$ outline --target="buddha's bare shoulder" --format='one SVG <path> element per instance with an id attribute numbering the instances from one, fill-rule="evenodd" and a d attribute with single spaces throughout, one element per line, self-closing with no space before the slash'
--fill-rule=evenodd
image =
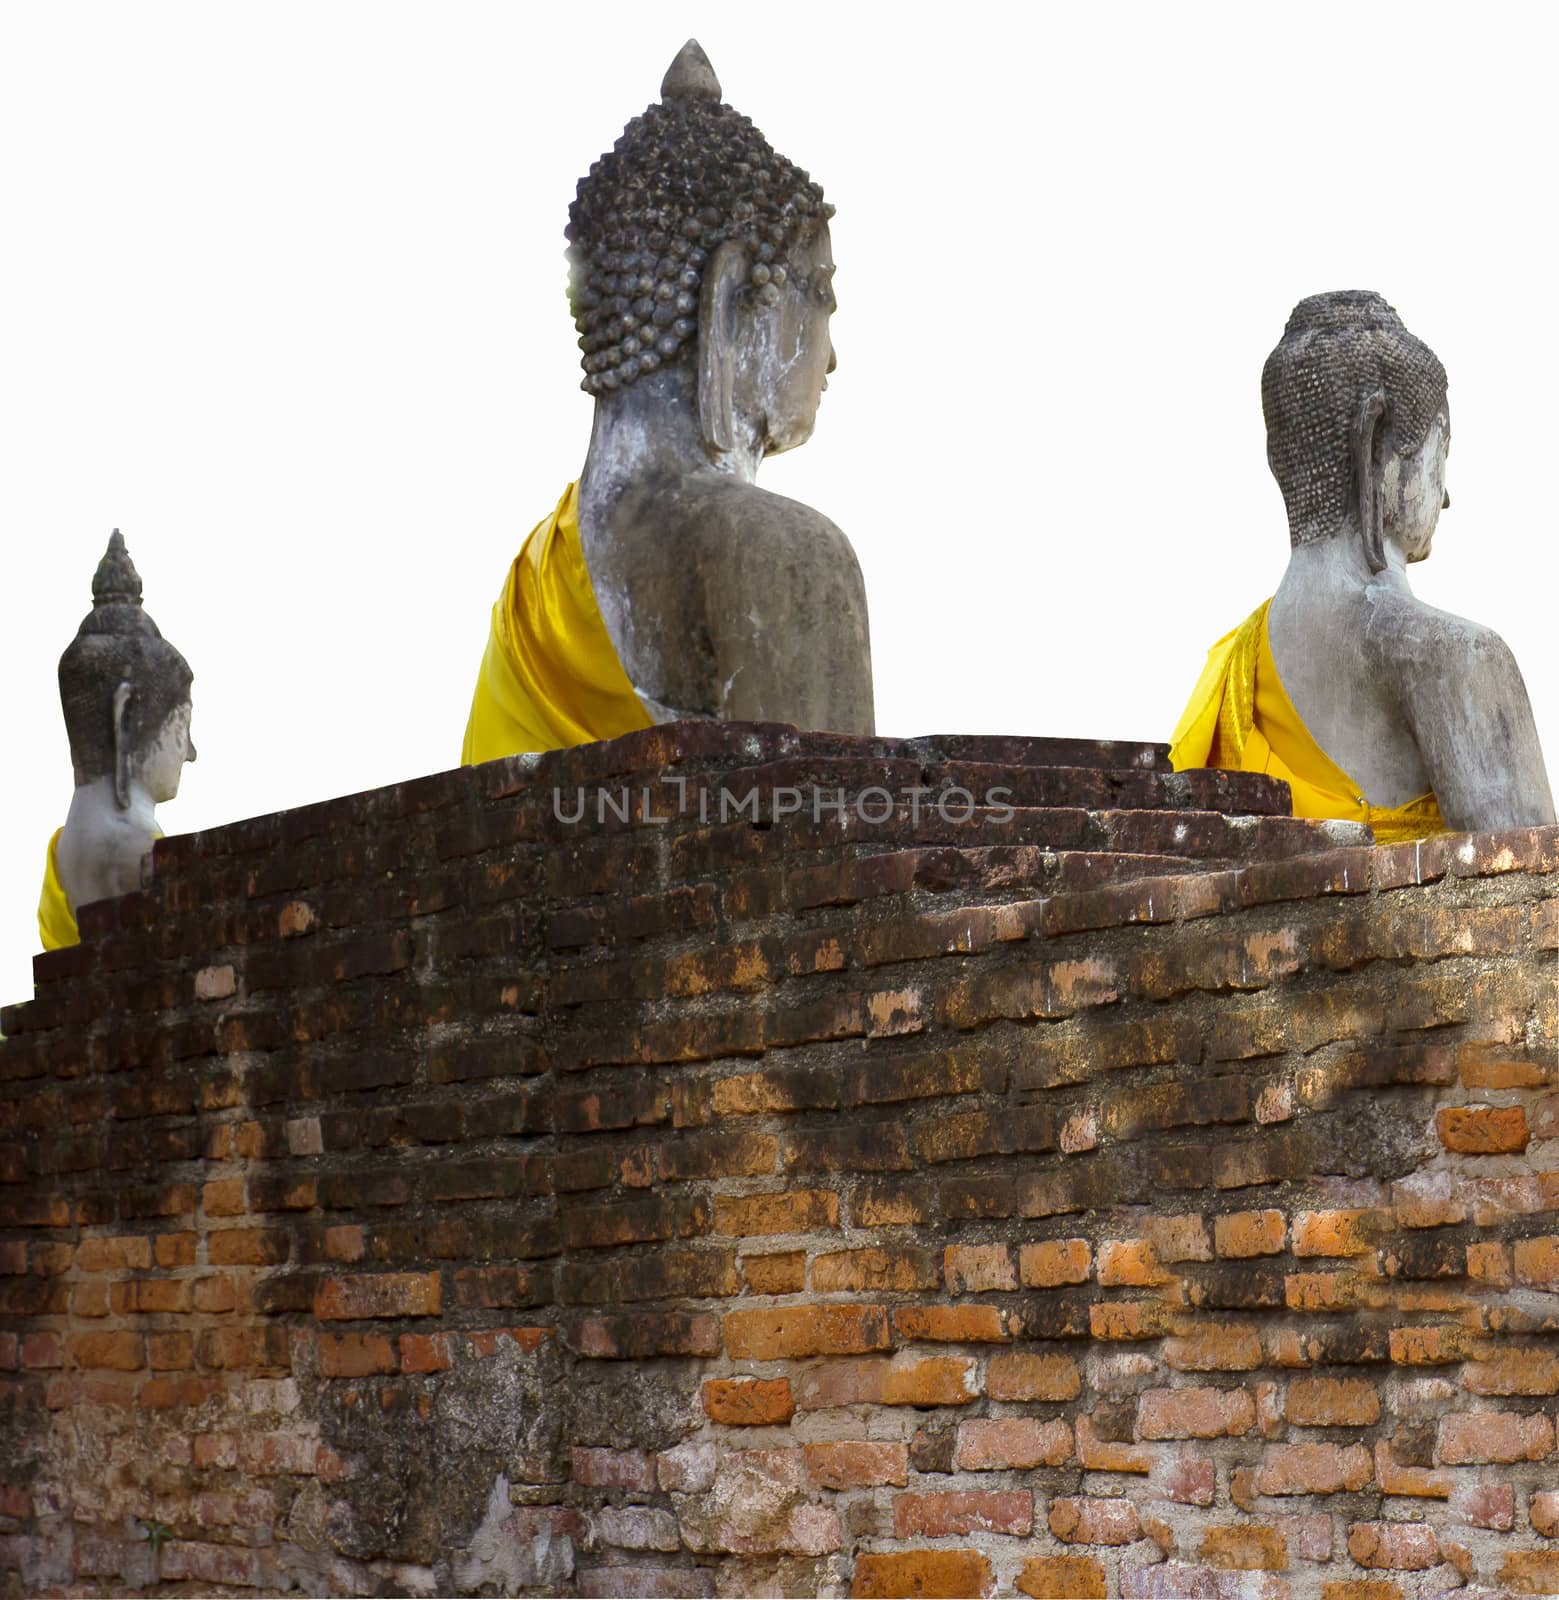
<path id="1" fill-rule="evenodd" d="M 725 481 L 695 483 L 683 491 L 680 509 L 687 537 L 715 553 L 732 545 L 747 549 L 760 540 L 798 554 L 829 554 L 856 561 L 844 532 L 827 515 L 802 502 L 745 483 Z"/>
<path id="2" fill-rule="evenodd" d="M 1412 700 L 1428 676 L 1455 675 L 1475 680 L 1492 676 L 1502 678 L 1517 669 L 1512 651 L 1495 629 L 1479 622 L 1433 607 L 1397 585 L 1376 585 L 1368 592 L 1369 612 L 1364 634 L 1366 654 L 1370 667 L 1396 686 L 1405 699 Z"/>
<path id="3" fill-rule="evenodd" d="M 1371 666 L 1388 673 L 1404 669 L 1415 674 L 1429 670 L 1447 670 L 1510 658 L 1509 645 L 1488 625 L 1427 604 L 1406 590 L 1382 584 L 1369 590 L 1369 617 L 1363 635 Z"/>

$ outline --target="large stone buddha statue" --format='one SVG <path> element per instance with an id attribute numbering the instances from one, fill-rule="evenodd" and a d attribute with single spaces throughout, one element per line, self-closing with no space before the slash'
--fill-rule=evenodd
<path id="1" fill-rule="evenodd" d="M 845 535 L 819 511 L 756 487 L 761 460 L 808 440 L 834 358 L 828 323 L 835 307 L 828 205 L 808 175 L 775 152 L 749 120 L 721 102 L 721 88 L 703 51 L 689 40 L 664 77 L 661 100 L 635 119 L 579 184 L 568 225 L 572 304 L 596 419 L 582 474 L 521 548 L 496 607 L 462 753 L 467 762 L 611 737 L 658 722 L 693 717 L 788 721 L 810 729 L 873 732 L 873 701 L 866 603 L 859 567 Z"/>
<path id="2" fill-rule="evenodd" d="M 1440 512 L 1450 505 L 1445 483 L 1450 427 L 1445 369 L 1380 295 L 1361 290 L 1308 297 L 1296 307 L 1262 374 L 1269 461 L 1287 507 L 1292 555 L 1276 594 L 1215 646 L 1172 740 L 1175 767 L 1216 766 L 1267 772 L 1291 783 L 1296 815 L 1365 821 L 1383 842 L 1451 829 L 1483 831 L 1555 822 L 1555 810 L 1526 689 L 1511 650 L 1491 628 L 1429 606 L 1412 594 L 1407 568 L 1429 556 Z"/>
<path id="3" fill-rule="evenodd" d="M 93 606 L 58 665 L 59 684 L 76 785 L 65 824 L 50 840 L 38 925 L 45 950 L 77 943 L 76 907 L 141 887 L 143 862 L 158 836 L 154 807 L 176 796 L 184 764 L 196 758 L 190 737 L 192 672 L 180 653 L 165 640 L 142 606 L 142 582 L 116 529 L 92 583 Z"/>

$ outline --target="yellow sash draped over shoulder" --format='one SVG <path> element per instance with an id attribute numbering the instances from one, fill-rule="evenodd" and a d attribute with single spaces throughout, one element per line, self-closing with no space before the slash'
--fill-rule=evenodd
<path id="1" fill-rule="evenodd" d="M 38 928 L 43 949 L 47 952 L 79 943 L 79 930 L 60 879 L 57 862 L 57 845 L 62 832 L 62 827 L 51 836 L 47 850 L 45 874 L 38 909 Z"/>
<path id="2" fill-rule="evenodd" d="M 510 569 L 503 591 L 493 608 L 489 638 L 479 674 L 462 747 L 462 764 L 474 764 L 518 753 L 546 751 L 614 737 L 653 725 L 621 664 L 597 606 L 579 534 L 576 483 L 571 483 L 553 513 L 530 533 Z"/>
<path id="3" fill-rule="evenodd" d="M 1210 767 L 1265 773 L 1290 784 L 1295 816 L 1356 821 L 1370 825 L 1381 844 L 1419 838 L 1447 830 L 1432 791 L 1396 807 L 1371 806 L 1353 779 L 1332 761 L 1313 738 L 1287 696 L 1271 652 L 1267 623 L 1270 598 L 1239 626 L 1213 644 L 1198 683 L 1172 737 L 1170 760 L 1175 770 Z"/>

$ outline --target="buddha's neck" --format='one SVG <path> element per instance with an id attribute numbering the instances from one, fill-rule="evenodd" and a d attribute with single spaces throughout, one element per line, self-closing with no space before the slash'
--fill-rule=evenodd
<path id="1" fill-rule="evenodd" d="M 1358 593 L 1380 585 L 1410 592 L 1405 553 L 1393 537 L 1384 540 L 1385 570 L 1372 572 L 1364 550 L 1362 537 L 1355 520 L 1350 516 L 1331 537 L 1298 545 L 1293 549 L 1283 582 L 1284 589 L 1296 586 L 1309 595 L 1334 597 L 1340 593 Z"/>
<path id="2" fill-rule="evenodd" d="M 128 807 L 119 806 L 112 777 L 105 775 L 75 788 L 56 854 L 65 892 L 72 907 L 132 891 L 141 885 L 141 863 L 156 838 L 155 802 L 141 784 L 131 783 Z"/>
<path id="3" fill-rule="evenodd" d="M 581 480 L 581 498 L 595 503 L 611 499 L 647 479 L 686 477 L 692 474 L 712 474 L 752 484 L 764 453 L 761 428 L 749 418 L 734 418 L 734 447 L 711 458 L 699 418 L 697 376 L 685 363 L 641 377 L 622 392 L 597 401 L 592 435 Z"/>

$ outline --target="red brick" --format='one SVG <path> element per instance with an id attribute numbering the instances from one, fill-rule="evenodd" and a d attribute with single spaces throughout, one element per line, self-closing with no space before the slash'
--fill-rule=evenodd
<path id="1" fill-rule="evenodd" d="M 1545 1490 L 1532 1494 L 1529 1514 L 1532 1527 L 1538 1533 L 1549 1538 L 1559 1538 L 1559 1490 Z"/>
<path id="2" fill-rule="evenodd" d="M 1256 1524 L 1224 1524 L 1203 1528 L 1198 1556 L 1203 1563 L 1225 1570 L 1248 1571 L 1282 1571 L 1288 1564 L 1287 1541 L 1278 1527 Z"/>
<path id="3" fill-rule="evenodd" d="M 225 1386 L 221 1378 L 186 1375 L 181 1377 L 149 1379 L 141 1385 L 138 1396 L 139 1405 L 146 1410 L 171 1409 L 201 1406 L 214 1395 L 224 1393 Z"/>
<path id="4" fill-rule="evenodd" d="M 904 1356 L 891 1360 L 883 1358 L 827 1362 L 807 1369 L 796 1380 L 797 1408 L 806 1411 L 857 1405 L 913 1405 L 936 1406 L 969 1404 L 976 1396 L 975 1362 L 967 1358 L 943 1357 L 921 1358 Z"/>
<path id="5" fill-rule="evenodd" d="M 332 1261 L 350 1263 L 361 1259 L 365 1252 L 364 1228 L 360 1225 L 338 1225 L 327 1228 L 325 1232 L 325 1245 L 327 1258 Z"/>
<path id="6" fill-rule="evenodd" d="M 1465 1154 L 1492 1154 L 1518 1152 L 1526 1148 L 1530 1136 L 1523 1107 L 1464 1106 L 1439 1108 L 1436 1115 L 1437 1128 L 1441 1142 L 1447 1150 Z"/>
<path id="7" fill-rule="evenodd" d="M 1128 1500 L 1116 1498 L 1087 1498 L 1065 1497 L 1052 1500 L 1048 1519 L 1051 1532 L 1065 1543 L 1104 1545 L 1122 1545 L 1132 1543 L 1141 1533 L 1136 1507 Z"/>
<path id="8" fill-rule="evenodd" d="M 1389 1348 L 1392 1361 L 1400 1365 L 1431 1365 L 1456 1363 L 1467 1359 L 1472 1353 L 1473 1340 L 1468 1332 L 1461 1327 L 1427 1325 L 1392 1329 L 1389 1336 Z"/>
<path id="9" fill-rule="evenodd" d="M 1504 1589 L 1514 1593 L 1545 1595 L 1559 1594 L 1559 1551 L 1512 1551 L 1504 1554 L 1499 1574 L 1499 1582 Z"/>
<path id="10" fill-rule="evenodd" d="M 1005 1313 L 1001 1308 L 989 1305 L 964 1303 L 955 1305 L 921 1305 L 896 1307 L 892 1313 L 894 1330 L 902 1340 L 955 1343 L 982 1342 L 1003 1342 L 1009 1338 Z"/>
<path id="11" fill-rule="evenodd" d="M 1169 1307 L 1163 1303 L 1151 1301 L 1116 1301 L 1107 1303 L 1096 1303 L 1089 1306 L 1089 1326 L 1093 1338 L 1103 1341 L 1142 1341 L 1160 1339 L 1168 1332 L 1174 1320 Z"/>
<path id="12" fill-rule="evenodd" d="M 1348 1540 L 1349 1556 L 1364 1568 L 1415 1571 L 1428 1569 L 1438 1565 L 1441 1559 L 1437 1538 L 1433 1529 L 1422 1524 L 1399 1522 L 1361 1522 L 1350 1525 Z"/>
<path id="13" fill-rule="evenodd" d="M 1462 1372 L 1462 1385 L 1471 1393 L 1479 1395 L 1530 1395 L 1535 1396 L 1559 1394 L 1559 1349 L 1519 1348 L 1501 1348 L 1490 1351 L 1487 1359 L 1469 1363 Z"/>
<path id="14" fill-rule="evenodd" d="M 1068 1356 L 1001 1353 L 990 1357 L 985 1391 L 992 1400 L 1028 1400 L 1062 1402 L 1076 1399 L 1081 1391 L 1081 1376 L 1075 1361 Z"/>
<path id="15" fill-rule="evenodd" d="M 1092 1558 L 1077 1556 L 1033 1557 L 1025 1561 L 1017 1580 L 1018 1591 L 1036 1600 L 1105 1600 L 1107 1593 L 1105 1572 L 1100 1562 Z"/>
<path id="16" fill-rule="evenodd" d="M 959 1424 L 956 1463 L 964 1471 L 1019 1469 L 1061 1466 L 1073 1457 L 1073 1438 L 1071 1424 L 1063 1420 L 1040 1421 L 1029 1417 L 969 1420 Z"/>
<path id="17" fill-rule="evenodd" d="M 396 1354 L 390 1337 L 373 1334 L 348 1333 L 343 1335 L 320 1334 L 318 1342 L 319 1370 L 322 1377 L 356 1377 L 395 1372 L 397 1368 Z"/>
<path id="18" fill-rule="evenodd" d="M 853 1600 L 890 1600 L 894 1597 L 914 1596 L 916 1600 L 966 1600 L 991 1594 L 993 1586 L 992 1568 L 987 1557 L 975 1550 L 924 1549 L 881 1554 L 862 1554 L 856 1558 L 851 1594 Z"/>
<path id="19" fill-rule="evenodd" d="M 1334 1210 L 1298 1213 L 1294 1218 L 1292 1252 L 1297 1257 L 1350 1257 L 1369 1253 L 1373 1247 L 1369 1239 L 1370 1230 L 1382 1223 L 1382 1214 L 1368 1210 Z"/>
<path id="20" fill-rule="evenodd" d="M 246 1206 L 243 1180 L 238 1178 L 211 1180 L 203 1186 L 201 1205 L 206 1215 L 210 1217 L 230 1217 L 244 1215 Z"/>
<path id="21" fill-rule="evenodd" d="M 152 1246 L 150 1238 L 131 1236 L 89 1238 L 82 1240 L 77 1250 L 76 1265 L 81 1271 L 89 1273 L 126 1270 L 150 1270 L 152 1263 Z"/>
<path id="22" fill-rule="evenodd" d="M 1088 1281 L 1092 1264 L 1092 1248 L 1083 1238 L 1042 1242 L 1021 1246 L 1019 1254 L 1020 1277 L 1024 1287 L 1041 1288 L 1077 1284 Z"/>
<path id="23" fill-rule="evenodd" d="M 584 1448 L 575 1446 L 572 1451 L 572 1475 L 575 1483 L 589 1487 L 649 1491 L 655 1488 L 655 1473 L 652 1458 L 642 1451 L 606 1448 Z"/>
<path id="24" fill-rule="evenodd" d="M 1325 1444 L 1272 1445 L 1268 1447 L 1256 1475 L 1256 1490 L 1267 1495 L 1315 1494 L 1334 1493 L 1343 1490 L 1354 1492 L 1366 1487 L 1373 1480 L 1373 1466 L 1369 1452 L 1361 1445 Z"/>
<path id="25" fill-rule="evenodd" d="M 713 1422 L 734 1426 L 754 1426 L 783 1423 L 794 1414 L 795 1408 L 789 1380 L 780 1379 L 707 1379 L 701 1388 L 704 1410 Z"/>
<path id="26" fill-rule="evenodd" d="M 1264 1364 L 1260 1338 L 1254 1329 L 1243 1325 L 1211 1323 L 1195 1328 L 1184 1336 L 1167 1339 L 1162 1356 L 1165 1364 L 1177 1371 L 1237 1371 L 1254 1370 Z"/>
<path id="27" fill-rule="evenodd" d="M 1286 1223 L 1282 1211 L 1266 1210 L 1234 1213 L 1218 1217 L 1214 1220 L 1215 1247 L 1219 1257 L 1241 1259 L 1283 1253 L 1286 1235 Z"/>
<path id="28" fill-rule="evenodd" d="M 1319 1427 L 1334 1426 L 1368 1426 L 1378 1421 L 1381 1414 L 1380 1398 L 1374 1383 L 1361 1379 L 1338 1380 L 1319 1378 L 1293 1380 L 1288 1389 L 1286 1407 L 1288 1421 L 1295 1426 Z"/>
<path id="29" fill-rule="evenodd" d="M 198 1235 L 192 1232 L 159 1234 L 154 1240 L 156 1261 L 159 1268 L 170 1269 L 192 1265 L 196 1262 Z"/>
<path id="30" fill-rule="evenodd" d="M 803 1447 L 808 1473 L 823 1488 L 836 1489 L 890 1485 L 902 1487 L 907 1481 L 908 1451 L 904 1443 L 884 1443 L 861 1441 L 810 1443 Z"/>
<path id="31" fill-rule="evenodd" d="M 1033 1493 L 1025 1491 L 954 1491 L 897 1494 L 893 1500 L 893 1529 L 895 1538 L 942 1537 L 973 1533 L 1030 1534 L 1033 1524 Z"/>
<path id="32" fill-rule="evenodd" d="M 1155 1440 L 1240 1436 L 1250 1431 L 1256 1420 L 1254 1399 L 1246 1389 L 1192 1388 L 1146 1390 L 1141 1396 L 1138 1430 L 1142 1439 Z"/>
<path id="33" fill-rule="evenodd" d="M 104 1369 L 129 1372 L 142 1369 L 146 1363 L 144 1339 L 141 1334 L 127 1331 L 104 1331 L 69 1336 L 67 1346 L 71 1361 L 76 1366 L 92 1369 Z"/>
<path id="34" fill-rule="evenodd" d="M 1515 1243 L 1513 1251 L 1514 1270 L 1517 1280 L 1524 1285 L 1546 1289 L 1559 1289 L 1559 1236 L 1550 1235 L 1522 1240 Z"/>
<path id="35" fill-rule="evenodd" d="M 1513 1463 L 1519 1461 L 1541 1461 L 1553 1451 L 1555 1439 L 1554 1426 L 1550 1418 L 1542 1414 L 1523 1415 L 1515 1412 L 1488 1411 L 1449 1414 L 1439 1421 L 1437 1460 L 1449 1464 Z"/>
<path id="36" fill-rule="evenodd" d="M 210 1265 L 240 1265 L 261 1266 L 274 1265 L 287 1260 L 290 1248 L 290 1239 L 285 1231 L 259 1228 L 217 1230 L 207 1235 L 207 1260 Z"/>
<path id="37" fill-rule="evenodd" d="M 717 1196 L 713 1201 L 714 1231 L 719 1234 L 742 1237 L 784 1234 L 804 1234 L 837 1229 L 839 1219 L 838 1196 L 829 1190 L 800 1190 L 786 1193 L 733 1197 Z"/>
<path id="38" fill-rule="evenodd" d="M 1004 1244 L 951 1245 L 944 1248 L 944 1274 L 948 1294 L 996 1292 L 1016 1289 L 1018 1285 L 1011 1253 Z"/>
<path id="39" fill-rule="evenodd" d="M 750 1292 L 761 1295 L 781 1295 L 801 1292 L 805 1288 L 806 1255 L 803 1250 L 742 1256 L 739 1265 L 745 1283 Z"/>
<path id="40" fill-rule="evenodd" d="M 824 1305 L 733 1311 L 723 1317 L 723 1334 L 727 1352 L 734 1358 L 764 1360 L 799 1359 L 812 1356 L 853 1354 L 889 1348 L 888 1312 L 880 1306 Z"/>
<path id="41" fill-rule="evenodd" d="M 236 1280 L 231 1274 L 205 1274 L 193 1281 L 193 1306 L 195 1311 L 202 1313 L 220 1313 L 232 1311 L 238 1307 L 240 1291 Z"/>
<path id="42" fill-rule="evenodd" d="M 1158 1286 L 1170 1281 L 1173 1275 L 1163 1268 L 1152 1245 L 1147 1240 L 1104 1241 L 1098 1248 L 1096 1267 L 1097 1280 L 1101 1285 L 1145 1287 Z"/>
<path id="43" fill-rule="evenodd" d="M 900 1292 L 935 1289 L 940 1281 L 934 1258 L 928 1250 L 918 1247 L 874 1247 L 821 1254 L 812 1260 L 812 1286 L 815 1293 L 852 1292 Z"/>
<path id="44" fill-rule="evenodd" d="M 60 1335 L 52 1332 L 35 1332 L 23 1334 L 21 1344 L 21 1364 L 26 1369 L 54 1369 L 64 1366 L 65 1354 L 63 1341 Z"/>
<path id="45" fill-rule="evenodd" d="M 126 1279 L 110 1285 L 110 1306 L 115 1315 L 176 1314 L 190 1310 L 191 1285 L 188 1280 L 167 1278 Z"/>
<path id="46" fill-rule="evenodd" d="M 408 1373 L 428 1373 L 449 1369 L 452 1363 L 447 1335 L 441 1334 L 426 1335 L 407 1333 L 399 1337 L 400 1364 L 402 1371 Z"/>
<path id="47" fill-rule="evenodd" d="M 1109 1431 L 1112 1437 L 1105 1437 L 1101 1427 L 1104 1413 L 1077 1415 L 1075 1422 L 1077 1459 L 1086 1470 L 1144 1474 L 1151 1473 L 1157 1457 L 1151 1446 L 1135 1445 L 1115 1440 L 1113 1427 Z"/>
<path id="48" fill-rule="evenodd" d="M 192 1335 L 186 1332 L 153 1332 L 147 1337 L 148 1364 L 153 1371 L 186 1370 L 193 1366 L 194 1358 L 194 1345 Z"/>
<path id="49" fill-rule="evenodd" d="M 387 1273 L 343 1275 L 322 1280 L 314 1296 L 314 1315 L 323 1320 L 348 1320 L 440 1315 L 441 1283 L 437 1272 L 420 1273 Z"/>

